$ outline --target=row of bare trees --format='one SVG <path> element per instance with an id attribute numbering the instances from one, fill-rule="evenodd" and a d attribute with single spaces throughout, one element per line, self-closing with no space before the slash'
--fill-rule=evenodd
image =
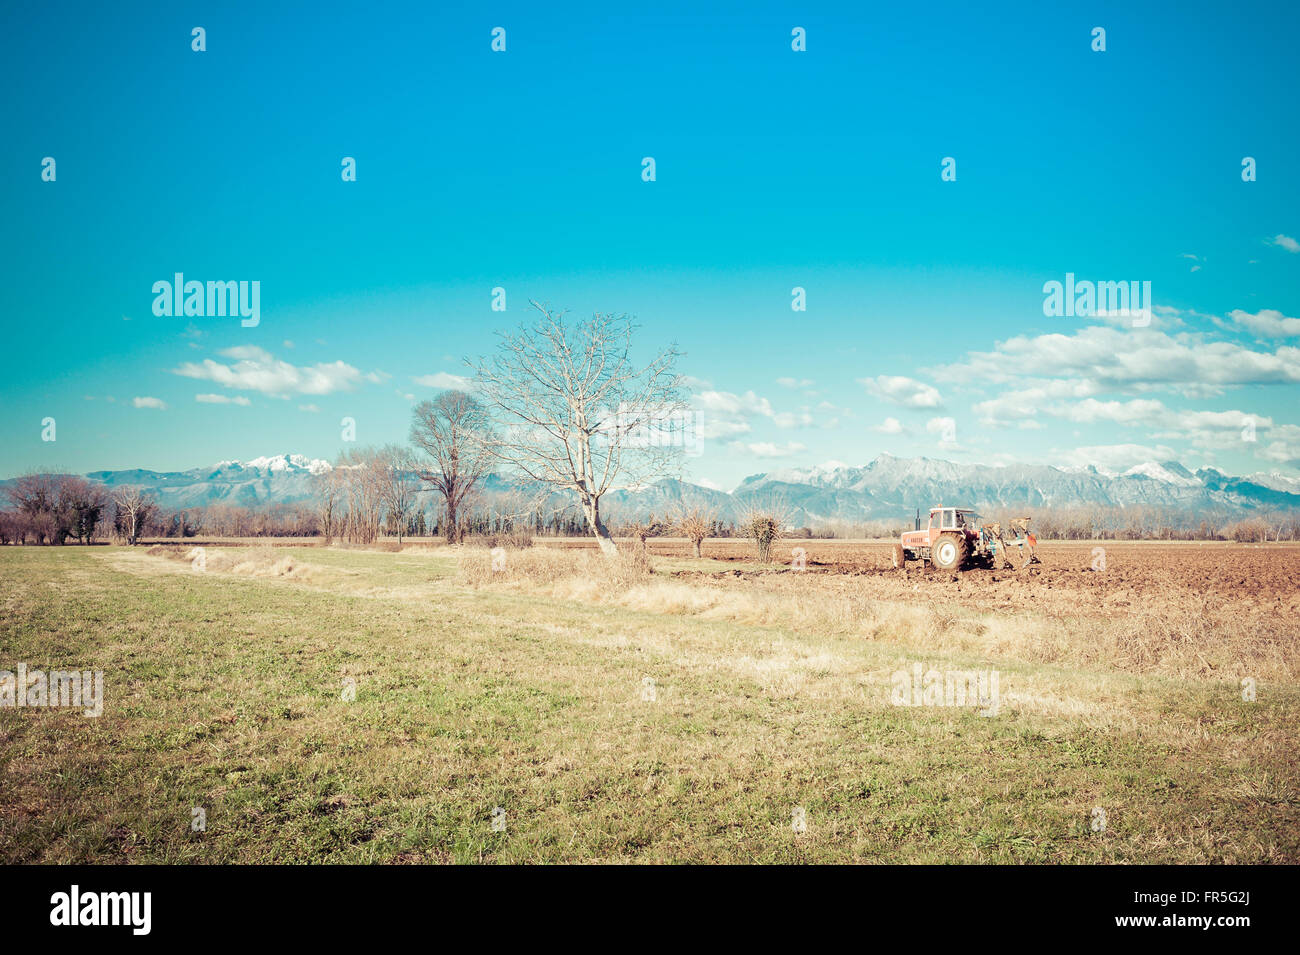
<path id="1" fill-rule="evenodd" d="M 408 449 L 393 444 L 379 448 L 348 449 L 341 454 L 332 469 L 318 476 L 316 520 L 319 531 L 328 544 L 335 539 L 358 544 L 371 544 L 384 532 L 394 534 L 400 540 L 408 531 L 419 491 L 415 460 Z"/>
<path id="2" fill-rule="evenodd" d="M 5 489 L 10 507 L 0 512 L 0 543 L 62 544 L 71 539 L 88 544 L 97 538 L 114 537 L 134 544 L 156 513 L 156 502 L 133 487 L 120 487 L 111 492 L 103 485 L 70 474 L 30 474 L 19 477 Z"/>
<path id="3" fill-rule="evenodd" d="M 258 509 L 222 503 L 166 511 L 152 494 L 137 486 L 108 487 L 75 475 L 54 472 L 19 476 L 4 489 L 9 506 L 0 510 L 0 544 L 62 544 L 72 540 L 83 544 L 111 540 L 133 544 L 143 539 L 196 537 L 201 534 L 221 538 L 268 536 L 316 536 L 316 516 L 310 507 L 281 503 Z"/>

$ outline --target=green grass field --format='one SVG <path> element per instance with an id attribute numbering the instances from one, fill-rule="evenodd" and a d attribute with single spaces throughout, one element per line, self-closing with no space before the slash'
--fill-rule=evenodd
<path id="1" fill-rule="evenodd" d="M 1069 667 L 951 648 L 919 630 L 877 628 L 873 635 L 746 623 L 708 612 L 659 611 L 563 597 L 541 588 L 470 587 L 446 552 L 394 553 L 320 549 L 276 550 L 297 566 L 272 577 L 234 568 L 203 571 L 141 549 L 0 547 L 0 665 L 104 670 L 105 713 L 94 719 L 72 710 L 0 709 L 0 859 L 8 863 L 457 862 L 813 862 L 1240 863 L 1300 861 L 1296 744 L 1300 689 L 1262 683 L 1257 701 L 1245 703 L 1235 682 Z M 1005 701 L 995 717 L 971 709 L 890 705 L 890 674 L 917 661 L 943 669 L 998 669 Z M 996 628 L 1000 622 L 967 616 L 951 625 Z M 195 806 L 206 811 L 205 831 L 190 828 Z M 1105 830 L 1091 829 L 1095 807 L 1106 810 Z M 504 831 L 493 831 L 493 807 L 504 809 Z M 792 827 L 794 809 L 803 808 L 807 831 Z M 642 699 L 647 676 L 654 681 L 654 700 Z"/>

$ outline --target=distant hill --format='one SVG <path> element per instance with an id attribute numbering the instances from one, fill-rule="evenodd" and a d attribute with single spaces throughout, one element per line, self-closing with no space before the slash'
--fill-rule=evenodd
<path id="1" fill-rule="evenodd" d="M 1300 510 L 1300 480 L 1278 473 L 1233 477 L 1207 467 L 1193 472 L 1174 461 L 1145 463 L 1118 474 L 1093 468 L 1060 468 L 1044 465 L 982 465 L 883 454 L 860 467 L 834 462 L 820 467 L 784 469 L 750 476 L 729 493 L 669 478 L 634 490 L 614 491 L 604 499 L 604 511 L 611 516 L 663 515 L 681 503 L 703 505 L 730 521 L 751 504 L 778 498 L 788 507 L 795 526 L 817 526 L 832 522 L 902 521 L 938 502 L 987 510 L 1024 508 L 1028 511 L 1089 506 L 1124 508 L 1143 506 L 1178 512 L 1190 520 L 1204 516 L 1243 517 L 1257 512 Z M 314 476 L 331 470 L 331 464 L 292 453 L 231 462 L 177 472 L 159 472 L 142 469 L 91 472 L 85 477 L 110 487 L 132 484 L 154 492 L 165 509 L 178 509 L 224 503 L 257 509 L 275 504 L 305 502 L 314 496 Z M 524 497 L 515 483 L 492 474 L 482 482 L 482 501 L 486 506 L 506 508 Z M 568 503 L 564 495 L 550 495 L 547 509 Z"/>

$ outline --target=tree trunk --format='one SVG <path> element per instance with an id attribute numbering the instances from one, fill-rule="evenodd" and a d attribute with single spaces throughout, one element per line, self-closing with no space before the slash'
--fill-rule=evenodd
<path id="1" fill-rule="evenodd" d="M 599 499 L 584 498 L 582 502 L 583 511 L 596 538 L 601 551 L 607 558 L 617 555 L 617 548 L 609 531 L 601 520 L 599 512 Z"/>
<path id="2" fill-rule="evenodd" d="M 454 544 L 458 543 L 459 537 L 459 529 L 455 505 L 448 498 L 447 505 L 447 516 L 446 539 L 448 544 Z"/>
<path id="3" fill-rule="evenodd" d="M 697 539 L 693 540 L 694 558 L 701 558 L 701 540 Z"/>

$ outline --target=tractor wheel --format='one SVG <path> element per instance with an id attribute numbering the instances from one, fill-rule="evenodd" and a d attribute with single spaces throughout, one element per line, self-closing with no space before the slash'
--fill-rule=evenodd
<path id="1" fill-rule="evenodd" d="M 905 569 L 906 553 L 901 544 L 895 544 L 893 550 L 892 557 L 892 561 L 894 569 Z"/>
<path id="2" fill-rule="evenodd" d="M 937 569 L 944 571 L 955 571 L 960 569 L 967 555 L 967 543 L 964 537 L 950 534 L 943 534 L 936 542 L 932 550 L 932 562 Z"/>

